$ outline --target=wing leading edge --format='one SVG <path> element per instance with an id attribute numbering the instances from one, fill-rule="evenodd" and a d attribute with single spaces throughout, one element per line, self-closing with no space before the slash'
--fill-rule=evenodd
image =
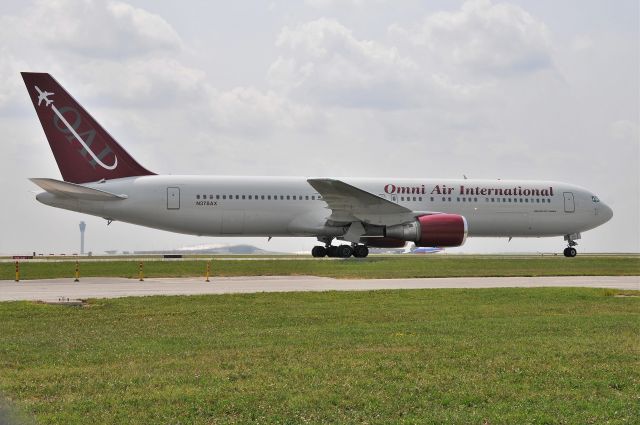
<path id="1" fill-rule="evenodd" d="M 414 211 L 378 196 L 336 179 L 307 179 L 308 183 L 319 193 L 332 211 L 329 221 L 337 223 L 348 223 L 361 222 L 367 224 L 386 226 L 404 223 L 413 220 L 416 216 L 434 214 L 436 212 L 420 211 Z"/>

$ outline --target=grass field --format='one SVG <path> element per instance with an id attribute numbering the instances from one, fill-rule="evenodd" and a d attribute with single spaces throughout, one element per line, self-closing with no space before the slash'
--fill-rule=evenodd
<path id="1" fill-rule="evenodd" d="M 247 423 L 280 424 L 317 423 L 594 424 L 636 424 L 640 415 L 640 297 L 616 297 L 617 290 L 542 288 L 532 289 L 423 290 L 344 293 L 340 292 L 133 298 L 94 301 L 84 308 L 18 302 L 0 304 L 0 391 L 19 408 L 46 424 L 186 424 Z"/>
<path id="2" fill-rule="evenodd" d="M 389 256 L 364 259 L 337 260 L 255 259 L 244 261 L 225 259 L 214 259 L 212 263 L 212 276 L 297 275 L 309 275 L 346 278 L 396 278 L 474 276 L 552 276 L 575 275 L 640 275 L 640 256 L 585 256 L 569 259 L 562 257 L 512 257 L 490 256 Z M 161 261 L 155 260 L 144 262 L 145 277 L 176 277 L 203 276 L 206 268 L 206 260 Z M 138 272 L 138 262 L 118 260 L 110 261 L 80 262 L 80 272 L 82 276 L 121 277 L 136 277 Z M 72 277 L 75 270 L 75 261 L 56 262 L 21 262 L 21 279 L 53 278 Z M 13 263 L 0 263 L 0 279 L 15 279 L 15 267 Z"/>

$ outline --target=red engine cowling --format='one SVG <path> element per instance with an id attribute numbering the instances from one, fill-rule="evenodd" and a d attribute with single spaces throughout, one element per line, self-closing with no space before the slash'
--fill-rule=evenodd
<path id="1" fill-rule="evenodd" d="M 418 217 L 415 221 L 405 224 L 387 227 L 385 233 L 385 237 L 395 239 L 415 242 L 416 246 L 441 247 L 454 247 L 463 245 L 466 239 L 468 229 L 466 220 L 463 216 L 455 214 L 432 214 Z"/>
<path id="2" fill-rule="evenodd" d="M 435 247 L 455 247 L 463 245 L 467 236 L 467 224 L 466 220 L 463 216 L 455 214 L 436 214 L 418 217 L 418 221 L 420 225 L 420 239 L 416 242 L 416 246 Z"/>

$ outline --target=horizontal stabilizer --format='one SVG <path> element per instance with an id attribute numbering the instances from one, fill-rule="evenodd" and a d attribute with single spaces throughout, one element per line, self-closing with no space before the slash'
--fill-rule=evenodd
<path id="1" fill-rule="evenodd" d="M 48 178 L 30 178 L 31 181 L 46 191 L 57 196 L 67 197 L 71 198 L 87 200 L 100 200 L 104 201 L 113 200 L 122 200 L 128 197 L 125 195 L 119 195 L 101 190 L 88 187 L 77 184 L 66 182 Z"/>

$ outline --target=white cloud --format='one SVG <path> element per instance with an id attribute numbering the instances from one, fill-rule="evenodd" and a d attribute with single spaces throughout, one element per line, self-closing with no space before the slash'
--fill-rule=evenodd
<path id="1" fill-rule="evenodd" d="M 478 74 L 501 77 L 518 74 L 526 74 L 551 66 L 551 45 L 549 32 L 545 24 L 539 21 L 519 6 L 506 3 L 494 3 L 490 0 L 469 0 L 458 10 L 453 12 L 443 11 L 428 15 L 421 26 L 413 30 L 396 24 L 389 27 L 391 33 L 407 39 L 415 45 L 428 48 L 427 54 L 434 55 L 433 61 L 470 75 Z"/>
<path id="2" fill-rule="evenodd" d="M 283 129 L 301 128 L 310 125 L 316 117 L 312 112 L 310 107 L 294 103 L 272 91 L 263 92 L 253 87 L 237 87 L 227 91 L 210 93 L 211 120 L 216 128 L 227 131 L 232 131 L 259 136 L 278 128 Z"/>
<path id="3" fill-rule="evenodd" d="M 640 131 L 638 123 L 627 120 L 619 120 L 612 123 L 610 127 L 610 134 L 612 138 L 620 140 L 629 141 L 635 144 L 640 144 Z"/>
<path id="4" fill-rule="evenodd" d="M 306 4 L 312 7 L 323 9 L 334 7 L 355 6 L 359 7 L 363 6 L 368 3 L 374 2 L 381 3 L 387 0 L 332 0 L 305 0 Z"/>
<path id="5" fill-rule="evenodd" d="M 123 61 L 117 61 L 101 59 L 87 60 L 65 71 L 65 79 L 87 82 L 81 87 L 86 96 L 106 98 L 112 104 L 131 106 L 133 105 L 166 108 L 175 107 L 177 100 L 194 102 L 202 99 L 207 89 L 206 73 L 199 69 L 187 66 L 176 60 L 162 56 L 146 58 L 133 58 Z"/>
<path id="6" fill-rule="evenodd" d="M 400 55 L 396 48 L 386 46 L 376 41 L 358 39 L 350 29 L 333 19 L 320 18 L 294 27 L 285 27 L 278 36 L 277 45 L 286 52 L 271 65 L 269 72 L 269 78 L 274 87 L 305 101 L 353 107 L 391 108 L 412 105 L 415 101 L 414 94 L 418 69 L 413 61 Z"/>
<path id="7" fill-rule="evenodd" d="M 20 19 L 18 30 L 20 34 L 55 50 L 74 51 L 85 56 L 116 58 L 140 55 L 159 50 L 163 51 L 180 49 L 182 42 L 176 31 L 164 19 L 157 15 L 122 2 L 97 0 L 41 0 L 33 7 L 25 19 Z"/>
<path id="8" fill-rule="evenodd" d="M 0 111 L 4 111 L 8 108 L 14 106 L 19 96 L 24 95 L 24 87 L 19 78 L 19 73 L 28 69 L 26 63 L 21 59 L 12 54 L 5 46 L 0 49 Z"/>

